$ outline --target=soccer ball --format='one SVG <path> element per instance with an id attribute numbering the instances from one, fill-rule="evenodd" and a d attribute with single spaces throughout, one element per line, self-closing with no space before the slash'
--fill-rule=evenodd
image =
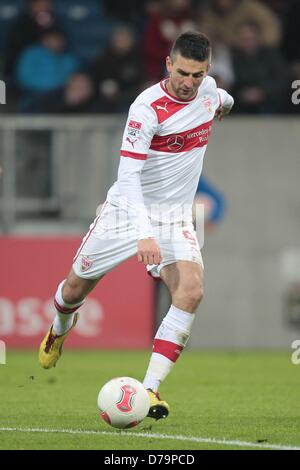
<path id="1" fill-rule="evenodd" d="M 128 377 L 119 377 L 111 380 L 103 386 L 99 393 L 97 402 L 101 418 L 113 427 L 121 429 L 130 428 L 139 424 L 148 414 L 150 405 L 150 400 L 147 392 L 142 384 L 136 379 Z"/>

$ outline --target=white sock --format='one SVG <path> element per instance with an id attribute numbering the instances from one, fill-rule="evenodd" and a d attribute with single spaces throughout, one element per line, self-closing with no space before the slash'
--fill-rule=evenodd
<path id="1" fill-rule="evenodd" d="M 76 304 L 69 304 L 64 301 L 62 295 L 62 289 L 64 285 L 65 280 L 59 284 L 55 297 L 54 302 L 56 309 L 56 314 L 53 325 L 53 329 L 56 335 L 60 336 L 65 334 L 71 327 L 73 323 L 74 316 L 79 307 L 83 304 L 84 300 Z"/>
<path id="2" fill-rule="evenodd" d="M 160 384 L 166 377 L 169 373 L 180 355 L 188 340 L 191 330 L 195 315 L 179 309 L 172 304 L 166 316 L 163 320 L 155 336 L 153 350 L 148 369 L 143 383 L 146 388 L 150 388 L 156 392 Z"/>

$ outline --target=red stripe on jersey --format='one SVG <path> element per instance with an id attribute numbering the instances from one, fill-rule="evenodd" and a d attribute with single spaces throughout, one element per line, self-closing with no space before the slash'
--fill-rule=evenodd
<path id="1" fill-rule="evenodd" d="M 152 109 L 153 108 L 156 113 L 158 119 L 158 123 L 161 124 L 162 123 L 186 106 L 187 106 L 188 103 L 178 103 L 173 101 L 167 97 L 163 96 L 157 100 L 152 103 L 151 104 Z"/>
<path id="2" fill-rule="evenodd" d="M 121 156 L 128 157 L 140 160 L 146 160 L 147 158 L 147 154 L 144 154 L 133 152 L 121 150 L 120 153 Z"/>
<path id="3" fill-rule="evenodd" d="M 193 129 L 179 133 L 162 136 L 155 135 L 152 140 L 150 148 L 152 150 L 164 152 L 169 153 L 173 153 L 186 152 L 194 148 L 198 148 L 207 145 L 209 137 L 211 133 L 212 124 L 212 120 Z"/>
<path id="4" fill-rule="evenodd" d="M 173 362 L 177 362 L 176 361 L 180 355 L 182 350 L 183 350 L 183 346 L 176 344 L 172 342 L 158 339 L 154 339 L 153 352 L 160 354 L 166 357 Z"/>

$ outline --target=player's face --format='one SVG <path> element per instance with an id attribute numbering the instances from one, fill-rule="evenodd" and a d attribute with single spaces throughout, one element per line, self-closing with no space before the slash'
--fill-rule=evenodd
<path id="1" fill-rule="evenodd" d="M 166 62 L 167 69 L 169 73 L 170 79 L 167 85 L 170 89 L 170 92 L 179 98 L 184 100 L 193 98 L 196 94 L 203 80 L 207 75 L 210 65 L 208 60 L 201 62 L 191 59 L 187 59 L 178 54 L 177 54 L 172 62 L 171 57 L 167 57 Z"/>

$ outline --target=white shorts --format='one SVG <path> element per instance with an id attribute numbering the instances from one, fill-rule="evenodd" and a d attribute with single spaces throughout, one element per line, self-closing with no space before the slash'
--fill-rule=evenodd
<path id="1" fill-rule="evenodd" d="M 104 275 L 127 259 L 137 254 L 137 237 L 135 229 L 128 219 L 127 212 L 112 204 L 106 201 L 100 213 L 91 225 L 88 233 L 83 239 L 82 243 L 74 259 L 73 265 L 73 269 L 76 275 L 82 278 L 89 279 L 97 279 Z M 192 224 L 184 225 L 180 223 L 165 225 L 158 222 L 153 224 L 155 238 L 160 247 L 162 255 L 162 262 L 158 265 L 147 265 L 146 270 L 155 278 L 160 277 L 160 272 L 163 267 L 180 260 L 192 261 L 199 264 L 203 267 L 202 257 L 195 230 Z"/>

